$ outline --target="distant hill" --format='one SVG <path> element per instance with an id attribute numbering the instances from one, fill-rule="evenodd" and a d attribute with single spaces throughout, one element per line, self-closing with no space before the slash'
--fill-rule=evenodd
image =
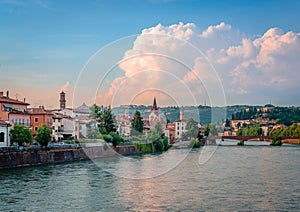
<path id="1" fill-rule="evenodd" d="M 223 122 L 227 118 L 231 118 L 233 114 L 250 107 L 246 105 L 238 105 L 223 107 L 213 107 L 205 106 L 199 105 L 201 106 L 187 106 L 183 107 L 184 111 L 184 117 L 188 119 L 188 118 L 192 118 L 197 121 L 201 123 L 202 125 L 206 125 L 212 123 L 219 123 Z M 151 106 L 139 105 L 124 105 L 122 106 L 113 108 L 113 113 L 116 115 L 124 114 L 125 112 L 129 115 L 132 116 L 136 110 L 140 111 L 142 116 L 148 116 L 150 112 Z M 179 118 L 180 108 L 175 106 L 171 106 L 167 107 L 159 107 L 160 112 L 164 113 L 169 121 L 173 122 Z M 259 108 L 260 106 L 256 106 Z"/>

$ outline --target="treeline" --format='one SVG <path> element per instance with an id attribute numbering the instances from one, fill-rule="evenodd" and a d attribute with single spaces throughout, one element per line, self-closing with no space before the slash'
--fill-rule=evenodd
<path id="1" fill-rule="evenodd" d="M 258 117 L 258 111 L 256 107 L 250 107 L 249 110 L 244 109 L 239 112 L 238 112 L 234 114 L 232 114 L 232 120 L 241 120 L 252 119 Z"/>
<path id="2" fill-rule="evenodd" d="M 271 119 L 277 120 L 277 124 L 284 124 L 288 126 L 294 124 L 292 123 L 300 122 L 300 108 L 298 107 L 276 107 L 268 114 L 268 118 Z"/>
<path id="3" fill-rule="evenodd" d="M 259 124 L 254 124 L 256 125 L 248 126 L 238 130 L 237 133 L 238 136 L 259 136 L 263 134 L 262 130 Z"/>
<path id="4" fill-rule="evenodd" d="M 284 128 L 285 127 L 281 127 L 274 129 L 270 130 L 268 134 L 271 136 L 278 137 L 283 137 L 285 136 L 295 138 L 300 138 L 300 125 L 296 124 L 292 124 L 291 126 Z"/>
<path id="5" fill-rule="evenodd" d="M 270 120 L 276 120 L 276 124 L 283 124 L 289 126 L 293 124 L 294 123 L 300 122 L 300 107 L 276 107 L 272 106 L 274 107 L 265 113 L 260 109 L 262 108 L 254 107 L 250 107 L 246 110 L 247 109 L 243 109 L 239 112 L 232 114 L 232 120 L 243 120 L 261 118 L 259 117 L 267 118 Z"/>

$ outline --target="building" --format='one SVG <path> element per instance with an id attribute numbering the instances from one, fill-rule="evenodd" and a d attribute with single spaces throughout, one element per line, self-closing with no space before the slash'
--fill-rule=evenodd
<path id="1" fill-rule="evenodd" d="M 10 131 L 10 124 L 6 121 L 0 120 L 0 147 L 5 147 L 10 146 L 10 139 L 9 135 Z"/>
<path id="2" fill-rule="evenodd" d="M 41 106 L 37 108 L 29 108 L 28 111 L 29 115 L 30 113 L 30 117 L 32 136 L 34 137 L 36 136 L 38 128 L 40 128 L 43 124 L 47 125 L 50 129 L 52 128 L 53 118 L 53 114 L 50 112 L 44 109 L 44 106 Z"/>
<path id="3" fill-rule="evenodd" d="M 175 143 L 176 139 L 175 138 L 176 133 L 175 128 L 175 123 L 171 123 L 167 124 L 167 127 L 165 131 L 165 137 L 166 135 L 169 139 L 169 143 Z"/>
<path id="4" fill-rule="evenodd" d="M 184 119 L 184 115 L 183 106 L 180 111 L 180 118 L 174 122 L 175 132 L 175 139 L 179 139 L 181 138 L 183 133 L 186 132 L 186 127 L 187 121 L 188 120 Z"/>
<path id="5" fill-rule="evenodd" d="M 66 95 L 63 91 L 60 93 L 60 97 L 59 101 L 60 105 L 60 109 L 55 109 L 50 111 L 53 115 L 52 131 L 52 135 L 54 140 L 59 141 L 63 139 L 74 138 L 74 139 L 85 138 L 87 137 L 87 124 L 89 123 L 90 119 L 89 114 L 90 116 L 90 108 L 84 103 L 80 106 L 76 108 L 67 108 L 66 105 Z"/>
<path id="6" fill-rule="evenodd" d="M 62 130 L 63 126 L 62 121 L 63 115 L 59 114 L 55 114 L 53 115 L 52 130 L 52 136 L 54 141 L 59 141 L 63 139 L 63 134 Z"/>
<path id="7" fill-rule="evenodd" d="M 158 108 L 157 105 L 156 99 L 154 96 L 154 99 L 152 107 L 150 111 L 149 119 L 149 123 L 150 129 L 153 129 L 158 122 L 160 123 L 163 129 L 166 129 L 167 119 L 166 121 L 166 116 L 164 114 L 160 113 Z"/>
<path id="8" fill-rule="evenodd" d="M 62 110 L 66 108 L 66 102 L 65 93 L 62 91 L 60 94 L 60 110 Z"/>
<path id="9" fill-rule="evenodd" d="M 90 121 L 90 118 L 85 116 L 78 116 L 80 117 L 76 117 L 75 120 L 74 125 L 75 123 L 75 137 L 73 138 L 77 139 L 80 139 L 87 138 L 88 131 L 88 127 L 87 126 Z"/>
<path id="10" fill-rule="evenodd" d="M 132 117 L 127 114 L 127 112 L 124 113 L 126 114 L 118 115 L 116 117 L 117 132 L 122 135 L 129 136 L 131 133 L 131 123 Z"/>
<path id="11" fill-rule="evenodd" d="M 4 96 L 2 90 L 0 93 L 0 120 L 9 121 L 12 127 L 17 124 L 21 124 L 25 126 L 26 127 L 30 127 L 30 116 L 27 111 L 27 106 L 30 104 L 27 104 L 24 98 L 24 101 L 20 101 L 16 99 L 13 99 L 9 97 L 9 91 L 7 91 L 6 96 Z"/>

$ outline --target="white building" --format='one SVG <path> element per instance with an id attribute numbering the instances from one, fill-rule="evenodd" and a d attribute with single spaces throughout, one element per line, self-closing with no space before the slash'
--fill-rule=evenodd
<path id="1" fill-rule="evenodd" d="M 186 132 L 186 127 L 187 121 L 184 117 L 183 106 L 180 111 L 180 116 L 179 120 L 177 120 L 174 122 L 175 126 L 175 139 L 177 139 L 181 138 L 183 133 Z"/>
<path id="2" fill-rule="evenodd" d="M 122 135 L 129 136 L 131 132 L 131 117 L 126 113 L 123 115 L 117 115 L 116 118 L 117 132 Z"/>
<path id="3" fill-rule="evenodd" d="M 5 147 L 10 146 L 10 139 L 9 135 L 10 131 L 10 125 L 9 123 L 2 120 L 0 120 L 0 147 Z"/>

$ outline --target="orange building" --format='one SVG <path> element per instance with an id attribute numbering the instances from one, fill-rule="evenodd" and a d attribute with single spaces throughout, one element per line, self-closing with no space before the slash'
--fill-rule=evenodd
<path id="1" fill-rule="evenodd" d="M 22 124 L 27 127 L 30 127 L 30 117 L 28 113 L 27 112 L 27 107 L 29 104 L 24 101 L 14 100 L 16 99 L 9 98 L 9 93 L 7 90 L 6 96 L 4 96 L 2 90 L 0 93 L 0 120 L 9 121 L 12 126 L 12 127 L 16 124 Z"/>
<path id="2" fill-rule="evenodd" d="M 52 128 L 53 118 L 53 114 L 46 110 L 45 110 L 43 106 L 38 107 L 40 108 L 32 108 L 28 109 L 28 113 L 30 114 L 31 130 L 34 138 L 37 133 L 38 128 L 42 126 L 43 124 L 47 125 L 50 129 Z"/>

